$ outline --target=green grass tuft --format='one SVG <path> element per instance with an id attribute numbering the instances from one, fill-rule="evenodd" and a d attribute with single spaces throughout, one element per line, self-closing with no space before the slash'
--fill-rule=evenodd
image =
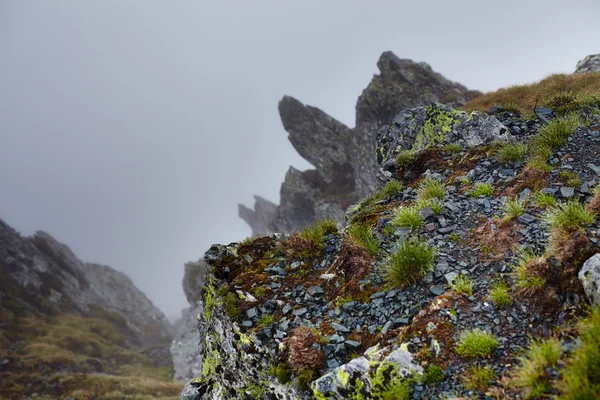
<path id="1" fill-rule="evenodd" d="M 409 238 L 399 244 L 397 252 L 390 256 L 389 262 L 385 268 L 385 277 L 389 284 L 395 287 L 400 288 L 415 282 L 422 277 L 433 268 L 433 261 L 437 253 L 436 248 L 416 238 Z"/>
<path id="2" fill-rule="evenodd" d="M 488 388 L 495 377 L 495 373 L 493 369 L 489 367 L 480 366 L 476 365 L 478 366 L 473 366 L 468 369 L 468 374 L 464 376 L 463 380 L 466 389 L 471 390 L 484 390 Z"/>
<path id="3" fill-rule="evenodd" d="M 393 217 L 389 224 L 393 227 L 409 228 L 415 231 L 422 229 L 424 225 L 419 209 L 415 207 L 405 207 L 401 206 L 394 210 Z"/>
<path id="4" fill-rule="evenodd" d="M 373 255 L 377 254 L 379 250 L 379 243 L 375 235 L 373 228 L 363 224 L 356 224 L 352 225 L 348 228 L 348 232 L 350 235 L 356 242 Z"/>
<path id="5" fill-rule="evenodd" d="M 578 175 L 571 171 L 565 170 L 563 170 L 559 172 L 559 179 L 563 182 L 567 184 L 567 186 L 573 187 L 577 187 L 581 186 L 581 180 Z"/>
<path id="6" fill-rule="evenodd" d="M 522 201 L 518 199 L 507 199 L 504 205 L 505 220 L 509 220 L 517 217 L 525 213 L 526 201 Z"/>
<path id="7" fill-rule="evenodd" d="M 485 196 L 489 196 L 493 195 L 493 188 L 491 184 L 485 183 L 476 183 L 470 193 L 471 197 Z"/>
<path id="8" fill-rule="evenodd" d="M 409 166 L 414 160 L 416 156 L 417 152 L 414 150 L 404 150 L 400 152 L 399 153 L 396 158 L 396 162 L 397 166 L 405 168 Z"/>
<path id="9" fill-rule="evenodd" d="M 464 150 L 463 149 L 461 145 L 457 143 L 452 143 L 444 145 L 442 149 L 446 152 L 454 154 L 457 154 Z"/>
<path id="10" fill-rule="evenodd" d="M 552 338 L 547 340 L 532 340 L 529 347 L 519 359 L 521 364 L 515 371 L 513 381 L 516 386 L 522 389 L 526 398 L 539 398 L 546 397 L 551 391 L 551 385 L 549 381 L 550 377 L 546 370 L 557 363 L 562 353 L 562 344 L 556 339 Z"/>
<path id="11" fill-rule="evenodd" d="M 593 224 L 596 214 L 586 209 L 584 205 L 580 204 L 577 200 L 570 200 L 546 211 L 546 212 L 542 219 L 548 224 L 551 231 L 561 230 L 564 231 L 573 231 L 582 228 L 583 225 Z"/>
<path id="12" fill-rule="evenodd" d="M 423 377 L 423 381 L 426 385 L 435 386 L 439 385 L 443 379 L 444 376 L 443 369 L 438 366 L 434 364 L 431 364 L 425 369 Z"/>
<path id="13" fill-rule="evenodd" d="M 490 298 L 494 305 L 501 308 L 506 307 L 512 304 L 512 300 L 510 290 L 505 282 L 501 280 L 496 281 L 490 288 L 489 293 Z"/>
<path id="14" fill-rule="evenodd" d="M 527 155 L 528 151 L 528 147 L 526 144 L 518 143 L 510 143 L 504 142 L 498 150 L 497 156 L 499 161 L 504 164 L 511 162 L 522 161 Z"/>
<path id="15" fill-rule="evenodd" d="M 589 315 L 578 323 L 578 327 L 580 334 L 581 346 L 573 351 L 566 363 L 566 366 L 562 372 L 562 378 L 558 385 L 561 394 L 558 398 L 562 400 L 596 399 L 600 398 L 600 306 L 596 306 Z"/>
<path id="16" fill-rule="evenodd" d="M 431 207 L 430 208 L 435 215 L 438 215 L 442 213 L 444 205 L 439 199 L 435 198 L 434 199 L 430 199 L 424 200 L 418 199 L 414 205 L 418 210 L 421 210 L 427 207 Z"/>
<path id="17" fill-rule="evenodd" d="M 522 251 L 518 258 L 517 263 L 513 271 L 515 287 L 522 293 L 527 294 L 535 293 L 543 288 L 546 282 L 544 278 L 531 272 L 529 269 L 530 264 L 537 262 L 539 263 L 544 262 L 543 258 L 537 255 L 530 250 L 528 249 Z"/>
<path id="18" fill-rule="evenodd" d="M 452 289 L 458 293 L 470 296 L 472 295 L 472 283 L 471 279 L 467 276 L 463 274 L 459 274 L 454 280 L 452 284 Z"/>
<path id="19" fill-rule="evenodd" d="M 552 149 L 557 148 L 566 144 L 568 137 L 572 134 L 578 126 L 583 125 L 583 122 L 579 116 L 572 114 L 562 118 L 558 118 L 554 119 L 549 123 L 541 128 L 533 139 L 533 142 L 536 147 L 548 147 Z"/>
<path id="20" fill-rule="evenodd" d="M 469 357 L 484 357 L 490 355 L 499 345 L 498 340 L 491 334 L 480 329 L 477 328 L 472 330 L 466 331 L 461 334 L 458 341 L 458 345 L 455 350 L 458 355 Z"/>
<path id="21" fill-rule="evenodd" d="M 430 178 L 426 178 L 421 184 L 418 189 L 418 196 L 419 200 L 426 200 L 438 198 L 437 199 L 443 200 L 445 193 L 445 185 L 437 179 Z"/>
<path id="22" fill-rule="evenodd" d="M 377 200 L 381 200 L 389 198 L 398 194 L 403 190 L 403 184 L 396 180 L 390 180 L 377 194 Z"/>
<path id="23" fill-rule="evenodd" d="M 533 198 L 535 203 L 538 207 L 543 208 L 555 207 L 557 203 L 556 199 L 553 195 L 546 193 L 542 191 L 539 191 L 535 193 Z"/>

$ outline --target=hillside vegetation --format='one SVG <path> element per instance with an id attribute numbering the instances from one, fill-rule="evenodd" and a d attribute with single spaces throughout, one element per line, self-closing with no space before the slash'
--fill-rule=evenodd
<path id="1" fill-rule="evenodd" d="M 524 85 L 517 85 L 481 95 L 468 102 L 463 108 L 468 111 L 487 111 L 493 106 L 499 106 L 508 111 L 515 111 L 524 115 L 533 113 L 535 106 L 560 106 L 559 100 L 564 96 L 575 95 L 581 97 L 592 95 L 600 96 L 600 71 L 583 74 L 553 74 L 535 83 Z"/>
<path id="2" fill-rule="evenodd" d="M 171 381 L 172 367 L 155 367 L 143 350 L 127 342 L 127 327 L 123 325 L 124 318 L 119 314 L 96 309 L 97 315 L 88 317 L 74 314 L 64 314 L 53 317 L 45 317 L 21 311 L 17 313 L 3 308 L 0 313 L 2 324 L 0 332 L 0 390 L 3 399 L 20 399 L 31 397 L 42 399 L 61 399 L 65 398 L 114 400 L 131 399 L 174 399 L 180 394 L 182 384 Z"/>

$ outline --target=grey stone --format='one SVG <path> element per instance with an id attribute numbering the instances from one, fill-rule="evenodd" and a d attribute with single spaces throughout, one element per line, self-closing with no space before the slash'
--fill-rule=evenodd
<path id="1" fill-rule="evenodd" d="M 568 198 L 572 197 L 574 194 L 574 187 L 569 187 L 563 186 L 561 187 L 560 188 L 560 192 L 563 197 Z"/>
<path id="2" fill-rule="evenodd" d="M 594 255 L 586 261 L 579 272 L 578 277 L 590 302 L 594 305 L 600 305 L 600 253 Z"/>

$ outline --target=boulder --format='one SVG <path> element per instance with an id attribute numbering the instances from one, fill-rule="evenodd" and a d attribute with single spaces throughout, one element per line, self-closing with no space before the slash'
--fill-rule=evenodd
<path id="1" fill-rule="evenodd" d="M 600 54 L 596 54 L 594 55 L 590 55 L 581 60 L 577 63 L 575 73 L 583 73 L 596 72 L 600 71 Z"/>
<path id="2" fill-rule="evenodd" d="M 412 355 L 407 351 L 399 347 L 380 348 L 376 346 L 369 349 L 361 356 L 333 370 L 312 383 L 314 397 L 320 399 L 372 398 L 392 398 L 392 394 L 402 390 L 402 386 L 406 387 L 407 395 L 410 378 L 415 378 L 423 373 L 422 367 L 412 362 Z"/>
<path id="3" fill-rule="evenodd" d="M 594 255 L 586 261 L 579 272 L 578 277 L 588 298 L 592 305 L 600 305 L 600 253 Z"/>
<path id="4" fill-rule="evenodd" d="M 456 110 L 448 106 L 438 103 L 432 103 L 425 107 L 420 107 L 404 110 L 394 118 L 391 125 L 382 127 L 377 134 L 377 161 L 382 165 L 386 165 L 397 156 L 400 151 L 407 150 L 413 150 L 418 151 L 437 144 L 452 143 L 457 143 L 465 147 L 472 147 L 498 140 L 508 140 L 512 138 L 508 128 L 494 117 L 478 112 L 469 113 Z"/>

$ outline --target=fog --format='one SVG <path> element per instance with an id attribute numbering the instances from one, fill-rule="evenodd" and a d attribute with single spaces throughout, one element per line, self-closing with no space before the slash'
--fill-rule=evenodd
<path id="1" fill-rule="evenodd" d="M 390 50 L 400 57 L 429 63 L 436 71 L 473 89 L 488 91 L 514 84 L 532 82 L 554 72 L 573 72 L 577 61 L 598 51 L 600 4 L 597 0 L 484 2 L 478 1 L 429 2 L 411 1 L 148 1 L 45 1 L 5 0 L 0 2 L 0 216 L 25 236 L 42 229 L 68 245 L 82 260 L 106 264 L 126 273 L 169 317 L 177 316 L 186 303 L 181 286 L 184 262 L 199 259 L 211 244 L 239 240 L 250 234 L 250 229 L 237 215 L 237 203 L 253 204 L 252 193 L 278 202 L 280 185 L 290 164 L 303 170 L 311 166 L 295 153 L 279 120 L 276 104 L 285 93 L 317 107 L 353 127 L 355 101 L 377 71 L 376 62 L 382 51 Z"/>

